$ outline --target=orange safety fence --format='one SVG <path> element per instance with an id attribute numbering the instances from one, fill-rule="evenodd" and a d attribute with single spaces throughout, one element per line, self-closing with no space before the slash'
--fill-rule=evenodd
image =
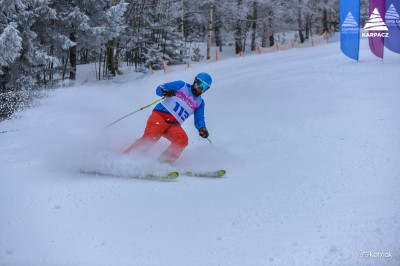
<path id="1" fill-rule="evenodd" d="M 273 46 L 264 48 L 259 45 L 256 48 L 255 53 L 258 54 L 272 53 L 280 51 L 284 51 L 296 48 L 307 48 L 322 45 L 328 43 L 328 35 L 324 34 L 316 37 L 311 37 L 303 43 L 297 43 L 292 40 L 289 42 L 283 44 L 276 41 Z M 211 62 L 215 62 L 219 60 L 223 59 L 216 49 L 216 51 Z M 168 66 L 163 59 L 162 63 L 164 74 L 169 74 L 170 70 Z M 188 63 L 185 64 L 185 69 L 191 68 L 191 65 Z M 243 57 L 245 53 L 240 52 L 238 56 Z M 149 69 L 153 72 L 151 68 Z"/>
<path id="2" fill-rule="evenodd" d="M 310 39 L 303 43 L 299 43 L 292 41 L 288 43 L 283 44 L 275 41 L 275 45 L 270 47 L 264 48 L 260 46 L 259 45 L 256 49 L 256 53 L 259 54 L 270 53 L 272 52 L 283 51 L 295 48 L 304 48 L 313 47 L 319 45 L 326 44 L 328 43 L 328 39 L 326 35 L 320 35 L 322 36 L 312 37 Z"/>

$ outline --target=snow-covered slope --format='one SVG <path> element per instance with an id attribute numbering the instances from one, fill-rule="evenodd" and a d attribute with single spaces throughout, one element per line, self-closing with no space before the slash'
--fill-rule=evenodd
<path id="1" fill-rule="evenodd" d="M 360 62 L 354 62 L 340 54 L 339 43 L 318 47 L 224 60 L 208 64 L 196 64 L 185 70 L 183 66 L 175 66 L 166 76 L 161 72 L 143 77 L 128 69 L 112 82 L 90 82 L 74 87 L 55 90 L 36 108 L 25 111 L 21 118 L 1 122 L 0 130 L 19 130 L 0 135 L 0 265 L 292 265 L 400 265 L 400 87 L 400 56 L 388 53 L 384 62 L 374 57 L 363 39 Z M 199 71 L 208 71 L 214 78 L 213 88 L 203 96 L 206 102 L 206 120 L 213 146 L 198 136 L 191 119 L 184 124 L 190 144 L 174 167 L 157 164 L 156 157 L 169 144 L 162 139 L 144 159 L 134 154 L 124 156 L 119 152 L 141 135 L 151 108 L 142 111 L 123 120 L 107 130 L 100 130 L 107 124 L 157 99 L 154 90 L 158 84 L 178 79 L 190 82 Z M 89 176 L 78 173 L 82 169 L 96 168 L 119 174 L 132 174 L 144 171 L 159 171 L 173 169 L 227 169 L 227 177 L 220 179 L 207 179 L 181 176 L 177 182 L 157 182 L 122 178 Z M 384 252 L 388 258 L 367 258 L 370 252 Z"/>

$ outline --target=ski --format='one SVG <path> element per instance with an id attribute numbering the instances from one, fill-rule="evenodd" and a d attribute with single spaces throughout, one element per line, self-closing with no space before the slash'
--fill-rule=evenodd
<path id="1" fill-rule="evenodd" d="M 175 171 L 170 171 L 172 172 L 158 172 L 147 174 L 145 174 L 145 177 L 149 179 L 175 179 L 179 177 L 179 172 Z"/>
<path id="2" fill-rule="evenodd" d="M 185 171 L 181 172 L 182 175 L 198 177 L 210 177 L 215 178 L 222 177 L 226 174 L 226 170 L 218 170 L 214 171 Z"/>
<path id="3" fill-rule="evenodd" d="M 176 171 L 162 172 L 164 171 L 150 173 L 136 174 L 116 174 L 98 171 L 96 170 L 82 170 L 80 171 L 82 174 L 100 176 L 109 176 L 123 178 L 140 179 L 155 180 L 166 181 L 171 180 L 175 180 L 181 175 L 196 177 L 202 177 L 217 178 L 225 176 L 226 170 L 222 170 L 208 171 L 198 171 L 194 170 L 188 171 Z"/>
<path id="4" fill-rule="evenodd" d="M 141 179 L 166 181 L 170 180 L 174 180 L 178 178 L 179 176 L 179 172 L 175 171 L 165 172 L 158 172 L 139 174 L 117 174 L 107 173 L 99 171 L 85 171 L 81 170 L 80 172 L 83 174 L 89 175 L 102 176 L 109 176 L 123 178 Z"/>

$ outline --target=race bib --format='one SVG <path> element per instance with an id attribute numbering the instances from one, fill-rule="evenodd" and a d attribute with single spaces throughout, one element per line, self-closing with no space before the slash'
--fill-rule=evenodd
<path id="1" fill-rule="evenodd" d="M 166 98 L 162 101 L 162 105 L 175 117 L 177 121 L 181 124 L 191 115 L 197 110 L 201 103 L 201 97 L 195 97 L 190 91 L 190 87 L 185 86 L 176 92 L 176 96 Z"/>

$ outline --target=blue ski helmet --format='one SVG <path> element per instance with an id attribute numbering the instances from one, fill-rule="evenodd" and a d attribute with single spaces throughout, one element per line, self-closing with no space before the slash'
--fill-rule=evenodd
<path id="1" fill-rule="evenodd" d="M 212 78 L 211 77 L 208 73 L 202 72 L 195 77 L 195 82 L 196 82 L 198 86 L 202 88 L 204 92 L 208 90 L 211 86 L 212 82 Z"/>

